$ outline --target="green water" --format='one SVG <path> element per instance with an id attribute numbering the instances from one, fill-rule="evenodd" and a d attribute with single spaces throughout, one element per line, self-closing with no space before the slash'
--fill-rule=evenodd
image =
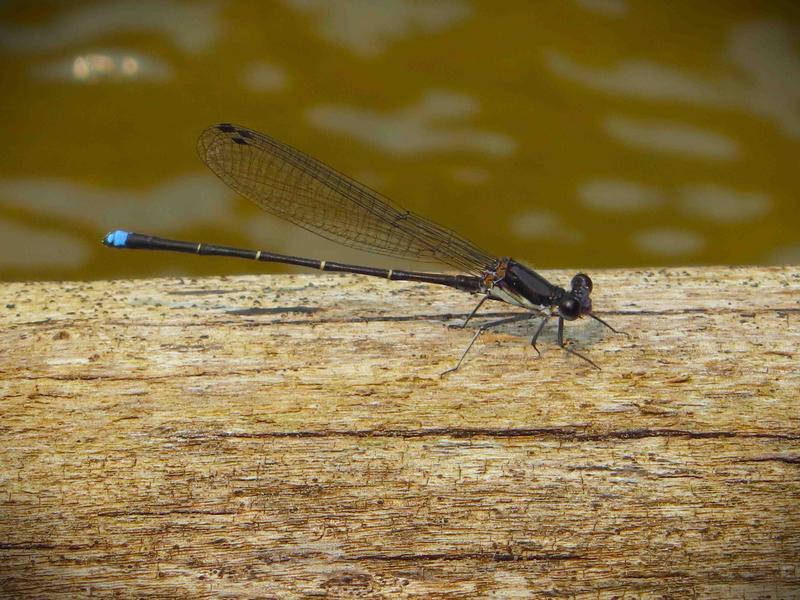
<path id="1" fill-rule="evenodd" d="M 98 244 L 104 232 L 114 228 L 340 260 L 399 267 L 408 264 L 361 255 L 310 236 L 265 214 L 227 190 L 205 168 L 195 153 L 195 139 L 206 125 L 224 121 L 238 123 L 280 138 L 384 193 L 406 207 L 449 226 L 493 253 L 512 256 L 541 268 L 585 268 L 691 264 L 800 263 L 799 179 L 800 161 L 800 10 L 791 2 L 661 2 L 614 0 L 467 2 L 459 0 L 346 2 L 285 0 L 277 2 L 5 2 L 0 7 L 0 125 L 4 142 L 0 162 L 0 279 L 63 279 L 257 272 L 268 267 L 251 263 L 187 256 L 113 251 Z"/>

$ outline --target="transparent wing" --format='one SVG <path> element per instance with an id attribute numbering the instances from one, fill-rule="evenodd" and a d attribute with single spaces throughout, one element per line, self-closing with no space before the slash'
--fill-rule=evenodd
<path id="1" fill-rule="evenodd" d="M 324 237 L 347 246 L 376 253 L 426 262 L 443 262 L 464 272 L 479 275 L 496 262 L 496 258 L 449 230 L 399 207 L 387 198 L 307 155 L 266 135 L 232 124 L 221 124 L 205 129 L 198 142 L 198 152 L 208 167 L 230 187 L 268 212 Z"/>

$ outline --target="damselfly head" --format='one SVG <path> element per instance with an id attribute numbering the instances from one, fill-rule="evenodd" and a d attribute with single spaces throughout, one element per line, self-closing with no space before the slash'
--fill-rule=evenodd
<path id="1" fill-rule="evenodd" d="M 563 296 L 558 305 L 558 312 L 565 320 L 574 320 L 582 316 L 590 314 L 592 310 L 592 302 L 590 296 L 593 287 L 593 283 L 588 275 L 582 273 L 578 273 L 572 278 L 570 291 Z"/>

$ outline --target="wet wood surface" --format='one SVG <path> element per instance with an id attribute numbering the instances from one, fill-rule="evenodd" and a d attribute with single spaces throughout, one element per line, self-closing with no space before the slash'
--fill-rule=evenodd
<path id="1" fill-rule="evenodd" d="M 796 268 L 694 268 L 594 272 L 596 312 L 632 336 L 617 335 L 586 319 L 567 325 L 568 338 L 603 368 L 600 372 L 556 347 L 554 326 L 544 330 L 538 359 L 528 343 L 534 321 L 481 336 L 459 371 L 444 377 L 480 324 L 516 310 L 489 302 L 466 330 L 454 328 L 478 299 L 446 288 L 353 277 L 325 275 L 0 284 L 0 590 L 4 596 L 239 597 L 620 597 L 783 598 L 800 596 L 800 282 Z M 547 272 L 552 281 L 567 282 L 571 273 Z"/>

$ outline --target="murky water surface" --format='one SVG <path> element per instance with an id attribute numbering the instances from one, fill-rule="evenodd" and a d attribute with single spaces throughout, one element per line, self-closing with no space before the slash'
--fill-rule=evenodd
<path id="1" fill-rule="evenodd" d="M 688 3 L 612 0 L 471 2 L 464 0 L 369 0 L 20 2 L 0 4 L 0 125 L 3 141 L 0 169 L 0 279 L 85 278 L 253 272 L 269 267 L 230 260 L 108 250 L 98 243 L 105 231 L 115 228 L 346 261 L 408 266 L 337 247 L 269 217 L 225 188 L 199 161 L 193 145 L 208 124 L 227 121 L 258 129 L 298 147 L 384 193 L 406 207 L 449 226 L 497 255 L 509 255 L 543 268 L 728 263 L 800 263 L 800 5 L 790 2 L 722 2 Z"/>

